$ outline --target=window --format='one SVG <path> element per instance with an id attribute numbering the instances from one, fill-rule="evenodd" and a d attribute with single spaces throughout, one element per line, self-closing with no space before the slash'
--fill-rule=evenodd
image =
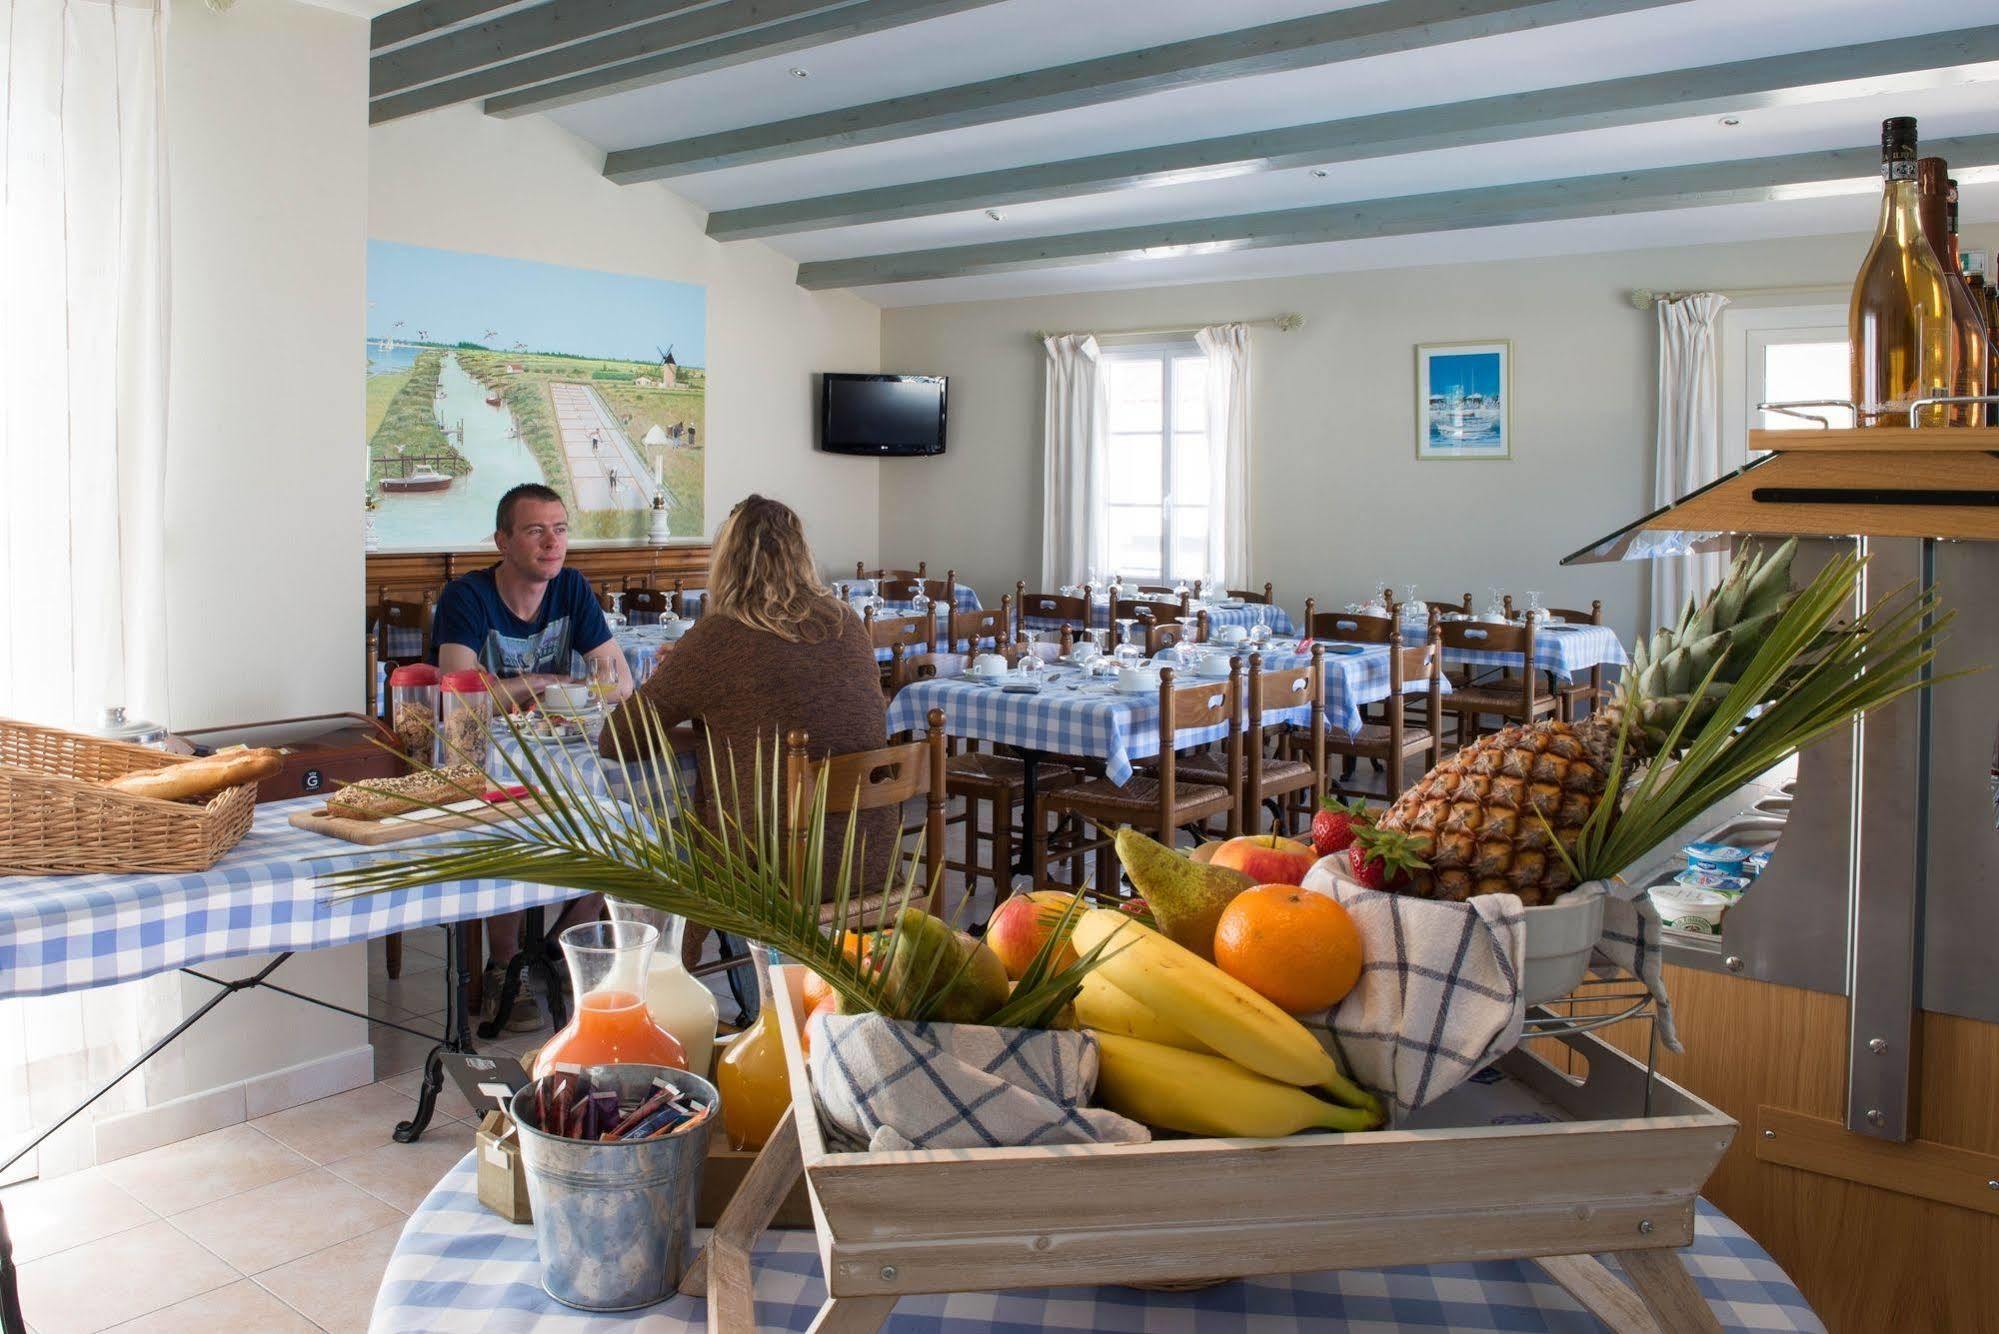
<path id="1" fill-rule="evenodd" d="M 1210 481 L 1207 359 L 1187 343 L 1170 347 L 1107 349 L 1105 356 L 1109 387 L 1107 468 L 1099 517 L 1112 573 L 1161 580 L 1198 578 L 1206 574 Z"/>
<path id="2" fill-rule="evenodd" d="M 1756 410 L 1756 403 L 1843 399 L 1850 397 L 1849 348 L 1844 307 L 1810 306 L 1731 308 L 1723 313 L 1721 329 L 1722 421 L 1724 446 L 1738 465 L 1748 459 L 1747 434 L 1749 429 L 1818 430 L 1817 424 L 1804 418 Z M 1851 427 L 1851 411 L 1839 407 L 1822 410 L 1833 427 Z"/>

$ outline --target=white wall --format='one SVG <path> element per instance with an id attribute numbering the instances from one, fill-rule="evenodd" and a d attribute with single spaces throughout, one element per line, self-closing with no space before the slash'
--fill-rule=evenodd
<path id="1" fill-rule="evenodd" d="M 1344 604 L 1381 580 L 1417 584 L 1425 597 L 1540 590 L 1550 605 L 1585 605 L 1599 596 L 1622 633 L 1635 633 L 1642 612 L 1642 566 L 1557 566 L 1560 558 L 1650 509 L 1656 382 L 1655 317 L 1630 307 L 1627 291 L 1850 282 L 1868 238 L 1859 235 L 1406 269 L 884 310 L 883 369 L 951 376 L 951 441 L 944 457 L 882 463 L 882 558 L 886 563 L 952 566 L 990 601 L 1038 573 L 1041 523 L 1042 354 L 1031 332 L 1193 325 L 1298 312 L 1308 320 L 1302 330 L 1254 333 L 1253 573 L 1296 613 L 1307 596 Z M 1415 344 L 1510 338 L 1513 352 L 1513 460 L 1505 462 L 1418 462 L 1414 456 Z M 1444 249 L 1475 256 L 1476 236 L 1445 238 Z"/>
<path id="2" fill-rule="evenodd" d="M 795 264 L 760 243 L 714 243 L 704 236 L 705 214 L 658 185 L 618 186 L 601 177 L 602 153 L 550 122 L 530 117 L 502 121 L 465 106 L 383 125 L 372 130 L 368 235 L 376 239 L 484 253 L 707 285 L 709 369 L 706 519 L 711 534 L 733 503 L 755 490 L 794 505 L 822 562 L 837 568 L 875 555 L 879 495 L 878 462 L 823 454 L 814 450 L 814 372 L 878 370 L 880 329 L 878 308 L 846 293 L 809 293 L 795 286 Z"/>

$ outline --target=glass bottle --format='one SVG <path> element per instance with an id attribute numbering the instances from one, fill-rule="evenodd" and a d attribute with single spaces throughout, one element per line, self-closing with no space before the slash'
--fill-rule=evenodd
<path id="1" fill-rule="evenodd" d="M 768 1140 L 792 1102 L 789 1077 L 768 976 L 768 951 L 761 945 L 752 945 L 760 1005 L 756 1021 L 728 1044 L 716 1062 L 714 1083 L 721 1097 L 724 1124 L 733 1148 L 740 1150 L 760 1149 Z"/>
<path id="2" fill-rule="evenodd" d="M 1975 395 L 1999 393 L 1999 382 L 1991 368 L 1997 354 L 1993 342 L 1995 332 L 1986 311 L 1983 294 L 1972 290 L 1970 276 L 1963 269 L 1959 238 L 1959 191 L 1956 179 L 1947 179 L 1945 192 L 1948 236 L 1945 263 L 1948 278 L 1952 282 L 1954 308 L 1958 307 L 1960 295 L 1969 315 L 1968 323 L 1961 322 L 1965 347 L 1967 393 Z M 1999 413 L 1992 404 L 1969 405 L 1966 426 L 1999 425 Z"/>
<path id="3" fill-rule="evenodd" d="M 642 1064 L 688 1068 L 681 1043 L 650 1017 L 644 999 L 644 986 L 660 936 L 651 924 L 629 921 L 598 921 L 571 926 L 561 934 L 560 941 L 570 973 L 575 1006 L 570 1022 L 541 1047 L 532 1074 L 540 1079 L 562 1066 L 580 1067 L 611 1063 Z"/>
<path id="4" fill-rule="evenodd" d="M 647 1009 L 654 1021 L 677 1039 L 684 1050 L 687 1068 L 706 1077 L 710 1069 L 717 1026 L 717 1007 L 713 993 L 688 971 L 681 955 L 686 923 L 681 917 L 609 897 L 607 901 L 613 920 L 646 923 L 659 931 L 660 946 L 654 951 L 643 989 Z"/>
<path id="5" fill-rule="evenodd" d="M 1986 358 L 1984 324 L 1973 304 L 1958 269 L 1954 234 L 1949 221 L 1953 191 L 1950 187 L 1947 165 L 1943 158 L 1925 157 L 1918 160 L 1918 188 L 1919 214 L 1924 233 L 1942 266 L 1951 303 L 1953 355 L 1950 394 L 1961 397 L 1984 393 Z M 1945 411 L 1948 426 L 1976 426 L 1985 423 L 1982 404 L 1952 404 Z"/>
<path id="6" fill-rule="evenodd" d="M 1938 257 L 1923 235 L 1918 208 L 1915 118 L 1897 117 L 1882 122 L 1883 197 L 1876 235 L 1856 279 L 1848 311 L 1852 364 L 1851 386 L 1859 426 L 1907 426 L 1909 406 L 1916 398 L 1948 395 L 1951 389 L 1953 324 L 1947 283 Z M 1945 409 L 1934 405 L 1918 415 L 1919 426 L 1944 426 Z"/>

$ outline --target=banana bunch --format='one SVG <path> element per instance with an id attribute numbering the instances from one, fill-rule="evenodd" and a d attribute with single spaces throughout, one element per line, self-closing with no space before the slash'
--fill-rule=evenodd
<path id="1" fill-rule="evenodd" d="M 1310 1128 L 1357 1131 L 1381 1125 L 1384 1112 L 1378 1100 L 1347 1078 L 1330 1054 L 1298 1021 L 1217 967 L 1122 912 L 1094 908 L 1078 917 L 1072 940 L 1084 954 L 1111 940 L 1074 1002 L 1079 1021 L 1096 1035 L 1101 1053 L 1099 1089 L 1105 1106 L 1149 1125 L 1197 1134 L 1270 1137 Z M 1323 1089 L 1336 1101 L 1315 1097 L 1307 1088 Z"/>

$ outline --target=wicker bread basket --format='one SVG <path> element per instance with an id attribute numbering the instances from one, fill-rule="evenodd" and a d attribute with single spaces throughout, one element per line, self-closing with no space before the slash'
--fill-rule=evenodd
<path id="1" fill-rule="evenodd" d="M 256 803 L 255 783 L 226 788 L 201 805 L 127 795 L 101 786 L 103 781 L 125 773 L 183 763 L 185 758 L 153 749 L 0 718 L 0 874 L 49 874 L 201 871 L 211 867 L 248 832 Z"/>

